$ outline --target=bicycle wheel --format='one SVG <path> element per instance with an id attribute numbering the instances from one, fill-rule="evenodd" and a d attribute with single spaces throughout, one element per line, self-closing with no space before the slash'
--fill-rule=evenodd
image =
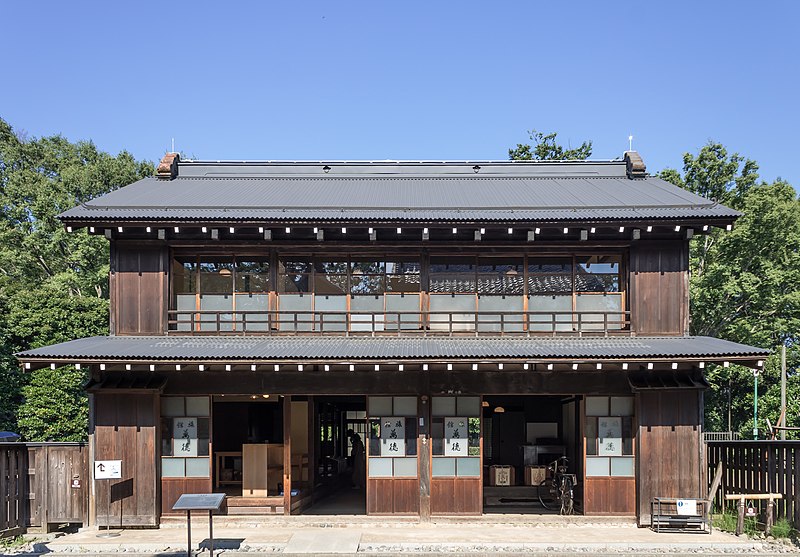
<path id="1" fill-rule="evenodd" d="M 556 492 L 555 485 L 552 479 L 544 479 L 538 486 L 538 491 L 537 489 L 538 498 L 543 508 L 547 510 L 556 510 Z"/>
<path id="2" fill-rule="evenodd" d="M 560 491 L 560 514 L 565 515 L 572 515 L 574 510 L 573 487 L 572 481 L 569 476 L 565 476 L 563 479 Z"/>

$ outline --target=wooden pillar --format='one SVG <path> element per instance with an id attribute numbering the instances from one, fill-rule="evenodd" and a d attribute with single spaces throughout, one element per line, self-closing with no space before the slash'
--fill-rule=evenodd
<path id="1" fill-rule="evenodd" d="M 284 515 L 291 515 L 291 396 L 288 395 L 283 397 L 283 448 L 284 452 L 283 463 L 283 479 L 284 501 Z"/>
<path id="2" fill-rule="evenodd" d="M 420 496 L 420 501 L 419 505 L 420 511 L 420 522 L 429 522 L 431 517 L 430 498 L 431 491 L 430 454 L 430 445 L 426 434 L 419 435 L 418 452 L 419 456 Z"/>
<path id="3" fill-rule="evenodd" d="M 315 405 L 313 396 L 309 396 L 307 405 L 308 409 L 308 457 L 308 487 L 312 503 L 313 505 L 313 495 L 315 483 L 316 463 L 316 445 L 318 428 L 315 423 Z"/>
<path id="4" fill-rule="evenodd" d="M 418 450 L 419 460 L 419 482 L 420 498 L 419 505 L 420 521 L 429 523 L 431 514 L 431 505 L 430 501 L 431 493 L 431 443 L 429 434 L 430 430 L 430 398 L 424 395 L 421 399 L 419 416 L 423 419 L 423 426 L 419 428 Z M 431 392 L 428 384 L 425 392 Z"/>

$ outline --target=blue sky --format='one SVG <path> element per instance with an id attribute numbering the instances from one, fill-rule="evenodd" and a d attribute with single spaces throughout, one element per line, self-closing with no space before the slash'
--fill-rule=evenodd
<path id="1" fill-rule="evenodd" d="M 465 2 L 372 2 L 19 2 L 3 4 L 1 117 L 33 136 L 61 133 L 72 140 L 89 139 L 112 153 L 126 148 L 139 158 L 158 160 L 175 137 L 176 149 L 204 159 L 506 159 L 508 147 L 527 140 L 526 130 L 557 131 L 562 142 L 576 145 L 586 138 L 594 141 L 594 158 L 607 159 L 622 155 L 631 134 L 650 171 L 680 166 L 684 151 L 696 152 L 710 138 L 759 162 L 765 180 L 780 176 L 800 186 L 798 157 L 800 54 L 797 37 L 800 2 Z"/>

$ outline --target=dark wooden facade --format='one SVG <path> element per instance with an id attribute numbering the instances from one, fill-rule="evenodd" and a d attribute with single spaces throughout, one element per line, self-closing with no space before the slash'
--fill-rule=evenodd
<path id="1" fill-rule="evenodd" d="M 483 511 L 490 448 L 484 443 L 489 421 L 483 407 L 493 397 L 552 398 L 558 431 L 540 438 L 565 438 L 580 486 L 584 514 L 636 516 L 647 524 L 651 497 L 696 497 L 704 494 L 705 464 L 702 448 L 702 369 L 705 362 L 736 360 L 737 356 L 683 356 L 683 352 L 617 352 L 612 338 L 686 337 L 689 330 L 689 239 L 714 227 L 730 226 L 737 214 L 677 191 L 662 196 L 667 183 L 650 184 L 638 155 L 627 154 L 625 162 L 529 165 L 390 165 L 334 164 L 333 176 L 354 178 L 348 187 L 360 188 L 364 177 L 408 174 L 414 181 L 440 177 L 439 188 L 469 178 L 472 195 L 485 196 L 485 207 L 467 218 L 459 208 L 438 208 L 453 217 L 427 219 L 423 202 L 412 219 L 402 204 L 390 209 L 403 217 L 365 217 L 359 200 L 347 199 L 342 210 L 311 206 L 308 215 L 286 206 L 252 207 L 273 216 L 255 219 L 244 207 L 199 212 L 171 198 L 135 217 L 138 205 L 119 217 L 98 218 L 99 205 L 65 223 L 111 239 L 110 332 L 115 337 L 210 337 L 218 353 L 207 361 L 186 355 L 139 354 L 126 360 L 101 357 L 80 359 L 92 374 L 92 440 L 95 460 L 123 459 L 123 476 L 112 511 L 126 525 L 155 526 L 181 493 L 212 491 L 215 452 L 235 452 L 214 446 L 214 406 L 224 397 L 270 400 L 275 432 L 249 432 L 238 443 L 282 446 L 282 465 L 278 479 L 267 471 L 269 490 L 230 512 L 300 512 L 314 501 L 320 443 L 315 400 L 326 397 L 400 397 L 417 400 L 417 412 L 375 414 L 406 419 L 416 432 L 407 439 L 400 474 L 382 472 L 366 476 L 366 507 L 370 515 L 477 515 Z M 260 337 L 398 337 L 551 339 L 554 352 L 545 357 L 498 357 L 496 352 L 470 358 L 428 353 L 420 357 L 324 355 L 317 357 L 225 357 L 225 339 L 235 336 Z M 486 183 L 505 188 L 508 179 L 530 174 L 534 180 L 572 177 L 561 185 L 580 197 L 590 174 L 598 191 L 617 185 L 626 198 L 620 207 L 596 208 L 590 195 L 571 213 L 554 201 L 541 207 L 541 220 L 520 218 L 516 201 L 505 207 L 479 189 Z M 329 165 L 266 163 L 246 167 L 212 163 L 209 176 L 226 175 L 232 184 L 253 172 L 268 188 L 290 176 L 312 191 L 331 170 Z M 462 475 L 434 441 L 433 422 L 447 416 L 477 418 L 477 442 Z M 207 428 L 202 451 L 178 463 L 168 420 L 196 416 Z M 482 408 L 473 414 L 434 414 L 432 399 L 449 396 L 479 399 Z M 608 340 L 594 356 L 577 358 L 567 351 L 558 354 L 558 341 L 588 337 Z M 179 188 L 181 163 L 171 154 L 155 187 Z M 601 421 L 629 429 L 616 446 L 602 447 Z M 99 482 L 94 501 L 97 523 L 103 523 L 109 483 Z M 201 164 L 185 163 L 191 185 L 209 187 Z M 662 384 L 633 385 L 632 371 L 670 378 Z M 634 186 L 652 187 L 654 206 L 642 210 Z M 180 398 L 181 411 L 165 414 L 165 405 Z M 387 267 L 413 266 L 407 277 Z M 518 413 L 525 429 L 529 422 L 525 408 Z M 152 218 L 162 209 L 177 216 Z M 67 357 L 34 364 L 68 363 Z M 737 358 L 755 366 L 753 354 Z M 375 451 L 367 442 L 367 466 Z M 531 443 L 524 433 L 513 442 Z M 204 413 L 188 409 L 197 402 Z"/>

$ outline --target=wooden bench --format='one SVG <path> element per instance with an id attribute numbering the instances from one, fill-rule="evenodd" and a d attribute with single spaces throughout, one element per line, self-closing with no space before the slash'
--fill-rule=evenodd
<path id="1" fill-rule="evenodd" d="M 651 528 L 657 532 L 664 530 L 669 531 L 712 533 L 712 525 L 706 499 L 690 498 L 683 499 L 677 498 L 654 497 L 651 502 Z M 695 508 L 693 513 L 685 514 L 677 509 L 686 503 L 694 503 Z"/>

